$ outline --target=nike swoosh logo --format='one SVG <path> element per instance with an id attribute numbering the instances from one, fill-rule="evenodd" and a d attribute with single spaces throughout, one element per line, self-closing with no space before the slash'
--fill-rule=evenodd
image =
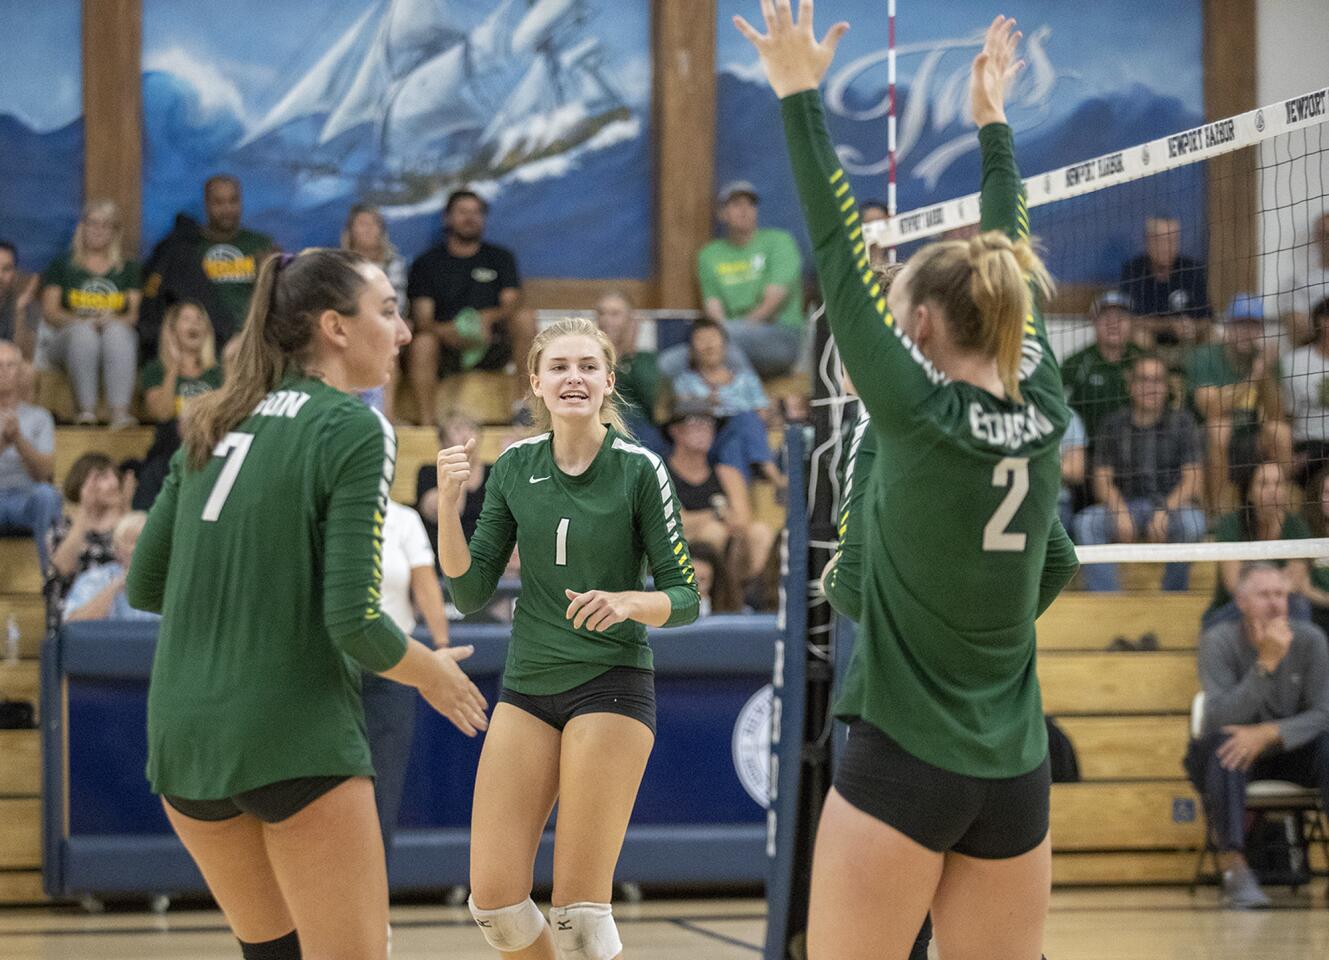
<path id="1" fill-rule="evenodd" d="M 529 483 L 534 484 L 550 479 L 551 475 L 540 478 L 537 478 L 533 476 L 529 478 Z"/>

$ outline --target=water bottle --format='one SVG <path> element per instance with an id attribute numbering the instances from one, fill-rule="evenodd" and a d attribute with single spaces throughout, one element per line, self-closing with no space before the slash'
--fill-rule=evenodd
<path id="1" fill-rule="evenodd" d="M 20 659 L 20 629 L 15 615 L 10 613 L 7 620 L 4 662 L 8 665 L 15 665 Z"/>

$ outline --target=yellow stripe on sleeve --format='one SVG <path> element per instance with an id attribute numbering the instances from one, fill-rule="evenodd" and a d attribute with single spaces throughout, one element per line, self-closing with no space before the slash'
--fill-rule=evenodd
<path id="1" fill-rule="evenodd" d="M 840 207 L 841 212 L 845 212 L 854 206 L 854 198 L 851 196 L 845 198 Z"/>
<path id="2" fill-rule="evenodd" d="M 837 168 L 830 178 L 830 183 L 834 184 L 843 178 L 844 174 L 842 168 Z"/>
<path id="3" fill-rule="evenodd" d="M 835 196 L 841 196 L 846 193 L 849 189 L 849 185 L 846 181 L 837 188 L 835 192 Z"/>

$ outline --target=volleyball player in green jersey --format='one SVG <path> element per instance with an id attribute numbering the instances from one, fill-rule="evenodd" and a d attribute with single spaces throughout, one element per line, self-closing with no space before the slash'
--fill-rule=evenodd
<path id="1" fill-rule="evenodd" d="M 395 439 L 389 423 L 348 392 L 383 385 L 409 333 L 398 313 L 395 292 L 380 268 L 345 250 L 313 250 L 270 258 L 262 267 L 235 363 L 222 388 L 194 402 L 184 423 L 184 441 L 140 538 L 126 585 L 131 605 L 163 614 L 148 694 L 148 778 L 249 958 L 375 958 L 386 957 L 387 884 L 360 693 L 361 668 L 414 687 L 469 736 L 485 726 L 485 700 L 456 664 L 470 650 L 431 650 L 408 638 L 380 611 L 381 533 L 395 458 Z"/>
<path id="2" fill-rule="evenodd" d="M 528 356 L 532 414 L 543 432 L 512 445 L 497 459 L 486 480 L 484 507 L 468 547 L 456 511 L 440 509 L 439 555 L 459 610 L 475 610 L 487 603 L 514 547 L 519 547 L 522 580 L 502 684 L 477 771 L 472 815 L 470 908 L 488 943 L 506 957 L 539 960 L 611 960 L 623 951 L 610 906 L 613 874 L 655 733 L 653 662 L 645 627 L 687 624 L 697 617 L 699 598 L 673 485 L 662 460 L 627 436 L 613 394 L 616 357 L 611 342 L 590 320 L 574 319 L 557 322 L 537 335 Z M 550 924 L 530 899 L 534 863 L 545 824 L 558 801 Z M 438 455 L 440 503 L 456 500 L 469 473 L 465 447 L 451 447 Z M 654 578 L 654 591 L 642 588 L 647 566 Z"/>
<path id="3" fill-rule="evenodd" d="M 756 50 L 781 103 L 792 166 L 811 234 L 830 324 L 879 440 L 865 528 L 861 627 L 837 714 L 851 723 L 849 741 L 822 814 L 813 867 L 808 934 L 809 960 L 904 957 L 929 906 L 946 957 L 1033 960 L 1039 956 L 1050 884 L 1047 746 L 1034 661 L 1034 619 L 1075 571 L 1074 552 L 1056 518 L 1059 438 L 1068 420 L 1059 371 L 1034 300 L 1051 289 L 1047 273 L 1027 242 L 1027 214 L 1004 111 L 1005 90 L 1017 69 L 1013 23 L 997 17 L 972 68 L 971 101 L 983 158 L 982 233 L 971 240 L 931 243 L 912 256 L 886 295 L 871 273 L 851 192 L 825 127 L 817 88 L 847 24 L 836 24 L 821 43 L 812 35 L 812 2 L 803 0 L 796 23 L 787 0 L 762 0 L 767 35 L 735 19 Z"/>

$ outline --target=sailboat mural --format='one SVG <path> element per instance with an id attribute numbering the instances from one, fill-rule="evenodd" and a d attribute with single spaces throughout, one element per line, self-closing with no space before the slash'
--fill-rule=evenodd
<path id="1" fill-rule="evenodd" d="M 586 142 L 610 123 L 632 123 L 632 112 L 605 73 L 599 40 L 584 31 L 590 8 L 586 0 L 503 0 L 474 27 L 462 31 L 452 3 L 435 0 L 390 0 L 366 11 L 249 131 L 235 148 L 242 149 L 309 117 L 320 120 L 310 154 L 312 166 L 341 163 L 343 171 L 367 176 L 382 202 L 412 202 L 448 183 L 499 178 L 533 161 L 562 154 Z"/>
<path id="2" fill-rule="evenodd" d="M 615 0 L 363 0 L 363 8 L 330 13 L 316 0 L 285 2 L 274 12 L 270 0 L 233 0 L 258 20 L 301 25 L 303 37 L 320 34 L 315 53 L 287 38 L 260 37 L 242 13 L 234 19 L 256 39 L 250 62 L 230 76 L 246 106 L 211 128 L 207 156 L 183 163 L 192 131 L 180 136 L 180 117 L 196 114 L 171 101 L 154 106 L 154 63 L 182 59 L 174 47 L 150 53 L 155 36 L 190 31 L 218 52 L 210 66 L 224 71 L 245 39 L 223 37 L 212 24 L 166 0 L 145 0 L 145 121 L 171 127 L 148 137 L 148 187 L 156 169 L 176 192 L 205 165 L 230 170 L 245 180 L 247 218 L 256 198 L 267 203 L 278 239 L 298 229 L 300 243 L 326 242 L 333 210 L 364 199 L 382 207 L 399 246 L 410 255 L 437 230 L 437 212 L 448 192 L 466 184 L 491 199 L 494 225 L 512 222 L 503 201 L 522 205 L 515 218 L 540 214 L 584 223 L 634 207 L 650 222 L 649 183 L 628 185 L 629 170 L 642 180 L 649 163 L 649 19 L 645 9 L 622 10 Z M 617 271 L 600 275 L 644 275 L 649 272 L 649 230 L 628 243 L 634 266 L 607 244 L 608 267 L 570 264 L 567 251 L 522 266 L 528 271 L 576 277 L 594 269 Z M 560 201 L 522 190 L 538 183 L 546 189 L 583 177 L 597 180 L 597 190 L 560 190 Z M 144 212 L 149 231 L 175 214 L 151 209 Z M 631 196 L 605 195 L 606 184 L 617 184 Z M 165 89 L 160 99 L 179 100 L 177 93 Z"/>

